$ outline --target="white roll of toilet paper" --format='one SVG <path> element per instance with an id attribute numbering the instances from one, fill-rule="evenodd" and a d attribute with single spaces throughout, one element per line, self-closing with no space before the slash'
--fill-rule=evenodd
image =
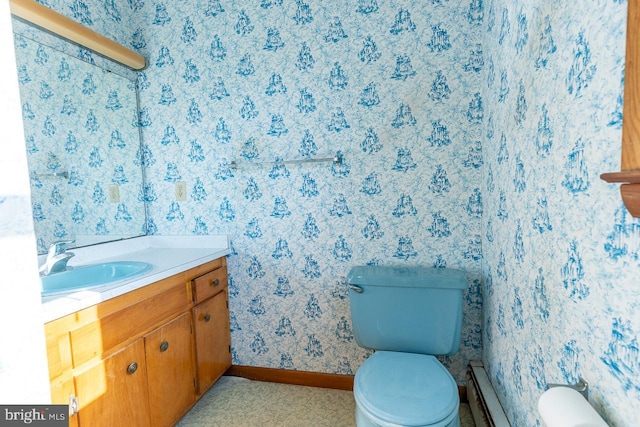
<path id="1" fill-rule="evenodd" d="M 568 387 L 553 387 L 548 390 L 539 398 L 538 407 L 539 414 L 547 427 L 609 427 L 606 423 L 584 397 L 577 391 Z"/>

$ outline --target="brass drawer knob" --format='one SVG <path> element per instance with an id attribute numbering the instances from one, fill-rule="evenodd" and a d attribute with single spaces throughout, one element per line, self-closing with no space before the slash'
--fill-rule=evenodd
<path id="1" fill-rule="evenodd" d="M 132 375 L 130 374 L 134 374 L 137 370 L 138 368 L 138 364 L 136 362 L 132 362 L 134 363 L 129 364 L 127 368 L 127 374 Z"/>
<path id="2" fill-rule="evenodd" d="M 215 287 L 219 286 L 220 282 L 221 281 L 217 278 L 215 279 L 211 282 L 211 285 Z"/>
<path id="3" fill-rule="evenodd" d="M 167 341 L 163 341 L 160 345 L 159 349 L 160 349 L 161 352 L 163 352 L 167 350 L 169 346 L 169 343 Z"/>
<path id="4" fill-rule="evenodd" d="M 204 321 L 207 322 L 209 322 L 211 318 L 210 314 L 206 314 L 204 317 Z"/>

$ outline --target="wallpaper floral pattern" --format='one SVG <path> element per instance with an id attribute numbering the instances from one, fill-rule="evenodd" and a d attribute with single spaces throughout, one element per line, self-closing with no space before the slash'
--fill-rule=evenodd
<path id="1" fill-rule="evenodd" d="M 460 353 L 445 362 L 460 381 L 467 361 L 481 356 L 512 425 L 541 425 L 535 405 L 548 382 L 573 382 L 581 376 L 591 383 L 591 401 L 612 425 L 632 425 L 639 410 L 638 362 L 639 296 L 634 279 L 638 270 L 638 222 L 627 215 L 615 187 L 600 181 L 597 174 L 619 168 L 626 3 L 619 0 L 514 4 L 506 1 L 362 1 L 333 4 L 300 0 L 150 2 L 141 0 L 90 2 L 77 0 L 54 7 L 81 20 L 90 14 L 96 27 L 119 17 L 128 24 L 116 38 L 144 53 L 150 66 L 138 76 L 141 104 L 139 119 L 144 144 L 138 158 L 145 164 L 148 181 L 144 195 L 149 211 L 148 230 L 157 234 L 230 233 L 234 250 L 229 259 L 234 363 L 352 374 L 368 353 L 353 343 L 344 278 L 350 266 L 363 263 L 420 264 L 467 270 L 471 287 L 465 295 L 463 341 Z M 253 162 L 334 156 L 337 152 L 344 159 L 341 165 L 248 165 Z M 187 182 L 188 198 L 182 202 L 174 199 L 175 182 Z"/>
<path id="2" fill-rule="evenodd" d="M 548 383 L 576 383 L 582 376 L 591 386 L 591 402 L 612 426 L 636 425 L 640 407 L 639 359 L 640 303 L 638 288 L 638 220 L 631 218 L 622 204 L 617 187 L 599 179 L 599 173 L 619 170 L 626 17 L 626 2 L 610 1 L 549 3 L 536 1 L 519 4 L 497 0 L 485 3 L 484 41 L 486 65 L 482 91 L 487 105 L 483 149 L 485 172 L 483 191 L 483 357 L 493 383 L 513 425 L 522 426 L 540 425 L 535 404 Z"/>
<path id="3" fill-rule="evenodd" d="M 480 299 L 481 133 L 484 107 L 478 90 L 483 63 L 482 50 L 477 41 L 480 11 L 472 4 L 462 5 L 364 2 L 327 5 L 320 2 L 205 2 L 197 3 L 146 3 L 136 12 L 140 24 L 132 43 L 149 57 L 150 67 L 142 72 L 141 113 L 149 119 L 143 130 L 147 167 L 150 228 L 158 233 L 230 233 L 234 252 L 229 259 L 231 286 L 231 316 L 234 363 L 269 367 L 352 374 L 368 353 L 355 344 L 350 324 L 345 277 L 351 266 L 369 263 L 449 267 L 467 270 L 471 289 L 466 293 L 464 339 L 460 353 L 444 361 L 461 381 L 468 360 L 480 356 Z M 283 161 L 332 157 L 341 155 L 342 163 L 290 165 Z M 186 182 L 189 195 L 184 203 L 173 198 L 175 182 Z"/>

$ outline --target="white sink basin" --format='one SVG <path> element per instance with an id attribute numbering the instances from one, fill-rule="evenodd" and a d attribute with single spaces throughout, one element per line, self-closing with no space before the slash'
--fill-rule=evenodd
<path id="1" fill-rule="evenodd" d="M 134 277 L 148 271 L 152 268 L 151 264 L 145 262 L 129 261 L 117 261 L 83 266 L 41 277 L 42 285 L 42 295 L 46 296 L 87 289 Z"/>

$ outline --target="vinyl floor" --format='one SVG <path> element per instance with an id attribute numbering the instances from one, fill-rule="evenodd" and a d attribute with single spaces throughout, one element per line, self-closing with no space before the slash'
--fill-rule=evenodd
<path id="1" fill-rule="evenodd" d="M 179 422 L 177 427 L 330 427 L 355 427 L 355 403 L 352 392 L 320 388 L 255 381 L 237 377 L 223 376 Z M 460 404 L 461 427 L 475 427 L 468 405 Z"/>

